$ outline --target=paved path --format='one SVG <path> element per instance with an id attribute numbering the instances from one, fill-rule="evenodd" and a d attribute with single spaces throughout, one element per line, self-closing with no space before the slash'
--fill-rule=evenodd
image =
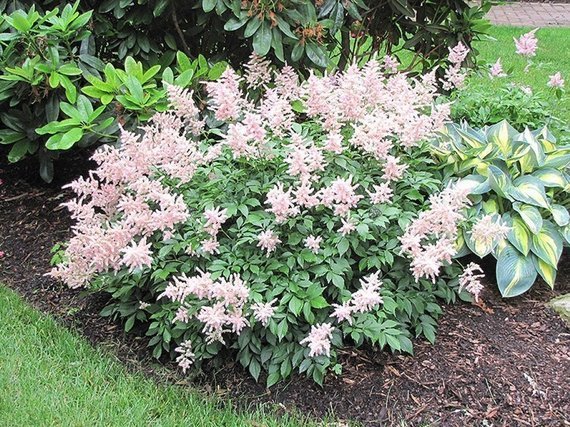
<path id="1" fill-rule="evenodd" d="M 570 4 L 542 3 L 524 3 L 514 3 L 491 7 L 492 8 L 487 16 L 494 24 L 518 26 L 541 27 L 548 26 L 570 26 Z"/>

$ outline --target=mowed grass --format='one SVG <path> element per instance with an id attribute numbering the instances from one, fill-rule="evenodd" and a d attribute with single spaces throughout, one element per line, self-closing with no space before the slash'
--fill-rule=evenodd
<path id="1" fill-rule="evenodd" d="M 547 83 L 550 75 L 560 72 L 566 81 L 566 92 L 561 100 L 557 103 L 555 115 L 569 123 L 570 115 L 570 28 L 561 28 L 557 27 L 541 28 L 537 31 L 538 45 L 537 55 L 532 58 L 533 65 L 525 73 L 526 59 L 516 53 L 513 37 L 518 37 L 534 28 L 493 26 L 489 35 L 497 40 L 484 40 L 476 43 L 476 47 L 480 52 L 479 61 L 492 64 L 500 57 L 504 69 L 508 70 L 513 67 L 512 75 L 506 79 L 511 82 L 531 87 L 536 92 L 548 93 Z M 505 85 L 505 79 L 490 79 L 483 69 L 480 76 L 474 75 L 469 79 L 469 88 L 481 87 L 486 91 L 492 92 Z"/>
<path id="2" fill-rule="evenodd" d="M 240 426 L 282 426 L 287 427 L 308 426 L 309 422 L 299 421 L 286 416 L 278 418 L 265 414 L 260 410 L 237 413 L 228 402 L 221 402 L 179 386 L 161 384 L 140 374 L 129 372 L 109 354 L 93 348 L 82 338 L 58 325 L 50 318 L 29 307 L 12 291 L 0 285 L 0 410 L 0 427 L 43 426 L 177 426 L 201 427 Z"/>

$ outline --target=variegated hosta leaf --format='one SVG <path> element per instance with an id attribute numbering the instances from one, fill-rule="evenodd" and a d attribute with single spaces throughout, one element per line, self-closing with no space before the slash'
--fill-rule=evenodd
<path id="1" fill-rule="evenodd" d="M 556 187 L 565 188 L 568 183 L 566 178 L 562 172 L 558 170 L 551 168 L 542 168 L 532 173 L 532 176 L 536 177 L 543 183 L 545 187 Z"/>
<path id="2" fill-rule="evenodd" d="M 531 251 L 538 257 L 556 269 L 562 252 L 563 248 L 563 242 L 562 237 L 552 224 L 546 221 L 545 221 L 543 227 L 540 232 L 532 236 Z"/>
<path id="3" fill-rule="evenodd" d="M 489 191 L 490 187 L 486 177 L 479 175 L 469 175 L 459 180 L 456 184 L 456 188 L 464 189 L 468 190 L 469 194 L 483 194 Z"/>
<path id="4" fill-rule="evenodd" d="M 474 253 L 481 258 L 483 258 L 493 252 L 494 248 L 497 246 L 498 242 L 494 240 L 488 242 L 479 240 L 472 239 L 472 233 L 468 232 L 465 237 L 468 248 Z"/>
<path id="5" fill-rule="evenodd" d="M 494 214 L 498 213 L 499 209 L 498 210 L 498 205 L 495 199 L 490 199 L 482 203 L 483 211 L 488 214 Z"/>
<path id="6" fill-rule="evenodd" d="M 537 277 L 537 273 L 532 259 L 521 254 L 516 248 L 508 244 L 498 255 L 496 269 L 496 277 L 499 289 L 503 297 L 513 297 L 522 294 L 532 287 Z"/>
<path id="7" fill-rule="evenodd" d="M 570 225 L 566 225 L 562 230 L 562 234 L 568 245 L 570 245 Z"/>
<path id="8" fill-rule="evenodd" d="M 557 146 L 556 143 L 556 139 L 553 134 L 549 131 L 546 126 L 542 128 L 532 132 L 535 138 L 539 141 L 542 146 L 545 153 L 549 153 L 556 150 Z"/>
<path id="9" fill-rule="evenodd" d="M 544 208 L 549 208 L 549 202 L 546 195 L 545 188 L 541 181 L 537 178 L 532 176 L 523 176 L 516 179 L 513 186 L 510 191 L 511 196 L 515 199 L 526 203 Z"/>
<path id="10" fill-rule="evenodd" d="M 510 243 L 524 255 L 526 256 L 529 254 L 531 242 L 531 234 L 526 225 L 523 219 L 519 216 L 515 215 L 510 223 L 507 224 L 511 227 L 511 229 L 507 236 Z"/>
<path id="11" fill-rule="evenodd" d="M 510 246 L 508 241 L 507 239 L 503 239 L 499 241 L 495 247 L 492 252 L 493 256 L 497 259 L 502 251 L 509 246 Z"/>
<path id="12" fill-rule="evenodd" d="M 455 129 L 461 137 L 462 141 L 466 146 L 466 147 L 477 148 L 481 149 L 487 145 L 487 139 L 483 133 L 469 127 L 462 128 L 456 127 Z"/>
<path id="13" fill-rule="evenodd" d="M 511 189 L 512 185 L 510 177 L 498 167 L 494 165 L 490 165 L 488 169 L 488 181 L 490 186 L 499 196 L 511 199 L 509 193 Z"/>
<path id="14" fill-rule="evenodd" d="M 562 170 L 566 168 L 570 165 L 570 153 L 565 150 L 557 150 L 547 155 L 545 160 L 544 167 L 554 168 L 555 169 Z"/>
<path id="15" fill-rule="evenodd" d="M 487 129 L 486 133 L 488 141 L 497 147 L 498 147 L 503 156 L 502 158 L 506 160 L 510 157 L 513 151 L 513 138 L 517 135 L 517 131 L 505 120 L 501 121 L 501 122 L 491 126 Z"/>
<path id="16" fill-rule="evenodd" d="M 563 227 L 569 224 L 570 220 L 570 214 L 567 209 L 563 206 L 562 205 L 555 204 L 553 204 L 550 210 L 552 214 L 554 220 L 559 226 Z"/>
<path id="17" fill-rule="evenodd" d="M 527 127 L 524 132 L 519 135 L 517 139 L 524 141 L 530 146 L 531 150 L 534 154 L 537 166 L 541 167 L 544 164 L 546 156 L 543 148 L 539 142 Z"/>
<path id="18" fill-rule="evenodd" d="M 543 224 L 543 219 L 540 213 L 537 208 L 517 202 L 513 203 L 513 207 L 520 215 L 529 229 L 533 234 L 537 234 L 542 228 Z"/>
<path id="19" fill-rule="evenodd" d="M 549 286 L 553 289 L 555 282 L 557 273 L 557 269 L 551 266 L 536 256 L 532 256 L 533 261 L 536 269 L 539 274 Z"/>

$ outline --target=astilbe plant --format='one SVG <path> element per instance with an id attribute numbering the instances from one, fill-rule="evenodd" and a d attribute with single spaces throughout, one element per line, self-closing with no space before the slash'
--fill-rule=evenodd
<path id="1" fill-rule="evenodd" d="M 254 56 L 243 77 L 228 68 L 218 81 L 208 83 L 208 127 L 188 91 L 174 86 L 167 87 L 173 110 L 157 114 L 139 133 L 124 132 L 120 147 L 104 146 L 93 156 L 99 168 L 69 185 L 78 196 L 66 204 L 76 222 L 64 259 L 50 274 L 73 287 L 87 286 L 109 292 L 113 299 L 103 314 L 125 317 L 127 331 L 137 322 L 150 322 L 147 333 L 156 358 L 167 351 L 185 370 L 219 354 L 224 347 L 234 349 L 239 361 L 256 379 L 265 369 L 268 386 L 290 375 L 295 368 L 321 382 L 329 367 L 339 373 L 338 349 L 345 345 L 373 345 L 412 352 L 411 336 L 423 334 L 433 342 L 435 319 L 440 312 L 435 297 L 454 300 L 459 280 L 453 281 L 454 289 L 435 277 L 450 258 L 446 255 L 433 266 L 417 261 L 411 264 L 417 280 L 412 279 L 403 250 L 424 259 L 435 251 L 425 230 L 414 228 L 419 240 L 414 244 L 404 231 L 424 206 L 426 198 L 440 189 L 441 182 L 433 172 L 425 141 L 448 121 L 449 105 L 435 105 L 436 83 L 435 73 L 413 80 L 401 74 L 386 74 L 382 63 L 373 60 L 361 69 L 354 65 L 342 74 L 319 76 L 312 74 L 303 84 L 291 67 L 275 73 L 264 60 Z M 439 201 L 452 204 L 449 219 L 454 221 L 463 201 L 459 192 L 449 188 Z M 453 223 L 446 224 L 451 238 Z"/>

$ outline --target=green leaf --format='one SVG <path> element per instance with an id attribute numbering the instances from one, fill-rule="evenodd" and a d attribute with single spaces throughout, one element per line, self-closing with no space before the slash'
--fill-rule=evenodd
<path id="1" fill-rule="evenodd" d="M 487 137 L 489 141 L 497 146 L 502 154 L 504 159 L 508 159 L 513 150 L 513 138 L 518 132 L 505 120 L 501 121 L 501 122 L 491 126 L 487 130 Z"/>
<path id="2" fill-rule="evenodd" d="M 539 258 L 535 256 L 532 256 L 533 261 L 536 269 L 539 274 L 543 279 L 553 290 L 554 288 L 557 273 L 556 269 Z"/>
<path id="3" fill-rule="evenodd" d="M 568 211 L 563 205 L 553 204 L 550 209 L 552 215 L 554 220 L 559 226 L 563 227 L 569 224 L 570 220 L 570 215 Z"/>
<path id="4" fill-rule="evenodd" d="M 537 234 L 542 228 L 543 224 L 543 219 L 540 213 L 537 208 L 517 202 L 513 203 L 513 207 L 520 215 L 529 229 L 533 234 Z"/>
<path id="5" fill-rule="evenodd" d="M 202 7 L 205 13 L 206 12 L 210 12 L 215 9 L 218 0 L 202 0 Z"/>
<path id="6" fill-rule="evenodd" d="M 310 303 L 313 308 L 315 308 L 319 309 L 328 307 L 329 305 L 325 298 L 323 296 L 319 296 L 313 299 L 312 299 Z"/>
<path id="7" fill-rule="evenodd" d="M 324 68 L 328 67 L 328 58 L 327 54 L 323 48 L 313 42 L 308 42 L 305 46 L 307 56 L 313 63 L 319 67 Z"/>
<path id="8" fill-rule="evenodd" d="M 537 178 L 542 182 L 545 187 L 554 187 L 565 188 L 568 183 L 561 171 L 551 168 L 542 168 L 532 173 L 532 177 L 533 176 Z"/>
<path id="9" fill-rule="evenodd" d="M 254 35 L 253 38 L 253 46 L 254 50 L 258 55 L 263 56 L 267 55 L 271 47 L 272 41 L 272 32 L 270 24 L 264 20 L 260 27 Z"/>
<path id="10" fill-rule="evenodd" d="M 74 128 L 63 134 L 56 134 L 49 138 L 46 143 L 46 147 L 50 150 L 66 150 L 70 148 L 83 137 L 83 130 L 80 128 Z"/>
<path id="11" fill-rule="evenodd" d="M 510 190 L 510 195 L 515 199 L 522 202 L 544 208 L 549 208 L 549 202 L 546 195 L 545 188 L 541 181 L 535 177 L 526 175 L 528 176 L 521 176 L 514 181 L 514 185 Z"/>
<path id="12" fill-rule="evenodd" d="M 25 140 L 21 140 L 15 143 L 12 147 L 8 155 L 8 162 L 13 163 L 20 161 L 28 152 L 30 145 L 30 141 L 26 139 Z"/>
<path id="13" fill-rule="evenodd" d="M 563 242 L 560 234 L 550 223 L 546 222 L 539 233 L 533 235 L 532 238 L 531 251 L 541 259 L 556 269 L 562 252 L 563 248 Z"/>
<path id="14" fill-rule="evenodd" d="M 470 195 L 471 194 L 475 195 L 487 193 L 491 188 L 488 182 L 487 178 L 481 175 L 474 175 L 472 174 L 462 178 L 457 182 L 456 187 L 462 189 L 464 188 L 468 190 Z"/>
<path id="15" fill-rule="evenodd" d="M 510 199 L 509 192 L 512 186 L 511 181 L 509 176 L 499 168 L 494 165 L 490 165 L 488 169 L 488 181 L 490 186 L 499 196 L 504 197 Z"/>
<path id="16" fill-rule="evenodd" d="M 253 358 L 252 358 L 248 367 L 248 369 L 251 374 L 257 382 L 261 371 L 261 366 L 257 359 Z"/>
<path id="17" fill-rule="evenodd" d="M 252 17 L 248 22 L 246 27 L 244 31 L 244 38 L 248 38 L 252 36 L 257 32 L 260 27 L 263 21 L 256 17 Z"/>
<path id="18" fill-rule="evenodd" d="M 513 217 L 512 222 L 508 224 L 511 228 L 507 236 L 507 238 L 511 244 L 517 248 L 522 254 L 526 256 L 529 254 L 531 241 L 531 235 L 524 221 L 520 216 L 517 215 Z"/>
<path id="19" fill-rule="evenodd" d="M 530 289 L 536 280 L 537 272 L 530 257 L 525 257 L 514 247 L 509 244 L 499 253 L 496 269 L 496 277 L 499 289 L 503 297 L 512 297 L 520 295 Z"/>

